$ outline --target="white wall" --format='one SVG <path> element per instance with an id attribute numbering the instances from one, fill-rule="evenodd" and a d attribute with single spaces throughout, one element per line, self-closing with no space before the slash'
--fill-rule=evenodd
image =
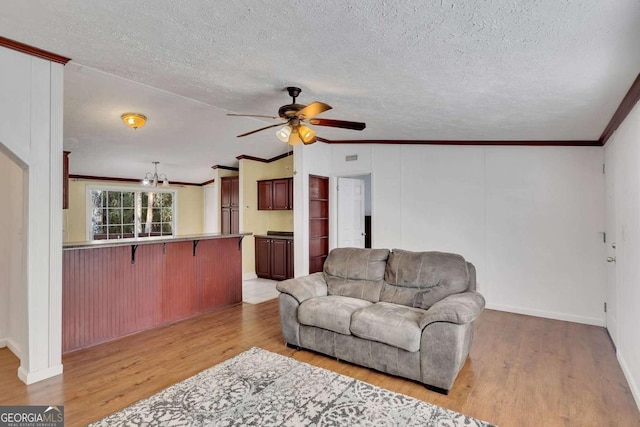
<path id="1" fill-rule="evenodd" d="M 309 174 L 330 177 L 331 173 L 331 147 L 324 143 L 318 142 L 312 145 L 305 146 L 299 145 L 294 148 L 294 254 L 294 277 L 306 276 L 309 271 Z M 328 245 L 332 245 L 331 237 Z"/>
<path id="2" fill-rule="evenodd" d="M 447 251 L 459 253 L 477 266 L 479 287 L 491 308 L 603 326 L 604 246 L 601 233 L 604 229 L 604 183 L 602 171 L 603 151 L 602 147 L 509 147 L 402 145 L 337 145 L 331 145 L 331 176 L 372 173 L 372 247 Z M 344 156 L 358 154 L 358 161 L 346 162 Z M 336 205 L 333 184 L 331 205 Z M 334 211 L 332 228 L 336 228 Z"/>
<path id="3" fill-rule="evenodd" d="M 615 212 L 616 231 L 609 242 L 617 242 L 615 253 L 616 258 L 617 292 L 617 314 L 617 356 L 639 408 L 640 406 L 640 334 L 637 329 L 640 324 L 640 172 L 640 102 L 634 108 L 604 147 L 606 151 L 613 150 L 613 168 L 606 168 L 615 172 L 615 206 L 609 208 Z"/>
<path id="4" fill-rule="evenodd" d="M 219 207 L 218 198 L 219 190 L 218 192 L 219 183 L 217 181 L 202 188 L 203 189 L 203 233 L 217 233 L 220 231 L 219 224 Z"/>
<path id="5" fill-rule="evenodd" d="M 19 377 L 28 384 L 62 373 L 61 355 L 62 265 L 62 134 L 63 112 L 63 66 L 59 64 L 0 47 L 0 142 L 3 151 L 24 169 L 24 216 L 25 232 L 20 246 L 11 249 L 24 252 L 25 274 L 21 288 L 23 295 L 18 296 L 26 308 L 17 320 L 26 329 L 24 341 L 21 346 Z"/>
<path id="6" fill-rule="evenodd" d="M 23 186 L 23 169 L 0 150 L 0 198 L 3 202 L 3 207 L 0 211 L 0 236 L 4 236 L 0 241 L 0 347 L 7 346 L 20 358 L 25 341 L 26 329 L 26 292 L 24 264 L 24 254 L 22 242 L 24 237 Z"/>
<path id="7" fill-rule="evenodd" d="M 604 317 L 605 249 L 602 233 L 605 229 L 604 204 L 604 177 L 602 173 L 603 148 L 502 147 L 486 149 L 486 281 L 493 308 L 602 326 Z"/>

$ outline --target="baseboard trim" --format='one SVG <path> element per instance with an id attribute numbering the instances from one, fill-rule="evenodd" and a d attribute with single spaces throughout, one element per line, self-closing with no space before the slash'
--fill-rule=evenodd
<path id="1" fill-rule="evenodd" d="M 257 273 L 243 273 L 242 280 L 249 280 L 256 279 L 259 277 L 255 274 Z"/>
<path id="2" fill-rule="evenodd" d="M 0 339 L 0 348 L 8 348 L 14 355 L 20 359 L 21 357 L 21 351 L 19 346 L 10 338 L 4 338 Z"/>
<path id="3" fill-rule="evenodd" d="M 617 358 L 631 391 L 633 397 L 639 410 L 640 410 L 640 388 L 631 374 L 631 371 L 628 366 L 623 356 L 620 351 L 617 351 Z"/>
<path id="4" fill-rule="evenodd" d="M 510 306 L 491 304 L 487 304 L 485 308 L 495 310 L 539 317 L 565 321 L 603 327 L 605 326 L 604 319 L 593 318 L 568 314 L 553 312 Z"/>
<path id="5" fill-rule="evenodd" d="M 22 354 L 20 346 L 13 340 L 9 337 L 6 341 L 7 343 L 7 347 L 13 352 L 16 357 L 21 360 L 22 358 Z"/>
<path id="6" fill-rule="evenodd" d="M 59 375 L 63 373 L 63 365 L 59 364 L 45 369 L 33 372 L 28 372 L 21 366 L 19 367 L 18 372 L 18 376 L 25 384 L 29 385 L 52 377 Z"/>

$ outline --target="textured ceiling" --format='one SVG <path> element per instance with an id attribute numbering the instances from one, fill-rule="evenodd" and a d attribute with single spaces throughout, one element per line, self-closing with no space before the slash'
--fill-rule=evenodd
<path id="1" fill-rule="evenodd" d="M 65 73 L 65 148 L 72 151 L 71 173 L 136 177 L 150 169 L 150 162 L 157 159 L 171 179 L 200 182 L 211 178 L 211 164 L 234 164 L 237 154 L 271 157 L 287 151 L 270 130 L 238 140 L 235 135 L 271 123 L 254 119 L 226 117 L 225 112 L 272 114 L 290 99 L 281 88 L 295 84 L 303 89 L 299 102 L 323 101 L 335 107 L 321 117 L 367 122 L 363 132 L 324 128 L 316 128 L 318 135 L 331 139 L 562 140 L 597 140 L 640 70 L 640 0 L 576 0 L 362 1 L 249 1 L 215 2 L 203 0 L 158 1 L 2 0 L 0 35 L 72 58 Z M 135 132 L 124 127 L 118 116 L 128 110 L 140 111 L 151 118 L 147 126 Z"/>

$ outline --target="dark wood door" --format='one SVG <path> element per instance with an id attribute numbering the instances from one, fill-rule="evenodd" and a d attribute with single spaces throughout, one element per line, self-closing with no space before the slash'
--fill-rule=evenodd
<path id="1" fill-rule="evenodd" d="M 271 269 L 270 271 L 271 263 L 271 240 L 265 238 L 255 237 L 255 268 L 257 276 L 263 278 L 271 278 Z"/>
<path id="2" fill-rule="evenodd" d="M 289 209 L 293 210 L 294 206 L 293 187 L 293 178 L 289 178 L 288 181 L 288 197 Z"/>
<path id="3" fill-rule="evenodd" d="M 69 209 L 69 157 L 70 151 L 63 151 L 63 204 L 62 209 Z"/>
<path id="4" fill-rule="evenodd" d="M 287 240 L 281 239 L 271 239 L 271 278 L 275 280 L 283 280 L 287 279 L 288 264 L 287 259 L 288 259 L 287 252 Z"/>
<path id="5" fill-rule="evenodd" d="M 272 185 L 273 181 L 258 181 L 258 210 L 269 210 L 273 209 L 272 196 Z"/>
<path id="6" fill-rule="evenodd" d="M 221 180 L 221 207 L 231 207 L 232 191 L 232 183 L 229 177 L 223 177 Z"/>
<path id="7" fill-rule="evenodd" d="M 221 233 L 224 234 L 231 234 L 232 232 L 231 228 L 232 220 L 231 216 L 232 210 L 230 207 L 222 207 L 221 210 Z"/>
<path id="8" fill-rule="evenodd" d="M 287 278 L 293 278 L 295 277 L 294 272 L 294 241 L 292 240 L 288 240 L 287 243 Z"/>
<path id="9" fill-rule="evenodd" d="M 236 234 L 240 232 L 239 221 L 239 208 L 235 207 L 231 207 L 230 210 L 230 233 L 232 234 Z"/>
<path id="10" fill-rule="evenodd" d="M 221 180 L 221 234 L 234 234 L 239 233 L 239 177 L 223 177 Z"/>
<path id="11" fill-rule="evenodd" d="M 272 197 L 273 202 L 272 207 L 275 210 L 289 210 L 289 186 L 288 179 L 279 179 L 277 180 L 273 180 Z"/>
<path id="12" fill-rule="evenodd" d="M 239 179 L 238 177 L 234 177 L 234 178 L 230 180 L 231 188 L 231 198 L 230 202 L 232 207 L 239 207 Z"/>

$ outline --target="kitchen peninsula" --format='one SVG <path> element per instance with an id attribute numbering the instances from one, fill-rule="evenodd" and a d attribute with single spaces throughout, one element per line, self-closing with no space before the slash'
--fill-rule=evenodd
<path id="1" fill-rule="evenodd" d="M 164 325 L 220 307 L 242 302 L 242 258 L 241 245 L 243 237 L 252 233 L 208 234 L 64 243 L 63 249 L 63 312 L 62 319 L 63 341 L 63 353 L 87 347 L 141 331 Z"/>

